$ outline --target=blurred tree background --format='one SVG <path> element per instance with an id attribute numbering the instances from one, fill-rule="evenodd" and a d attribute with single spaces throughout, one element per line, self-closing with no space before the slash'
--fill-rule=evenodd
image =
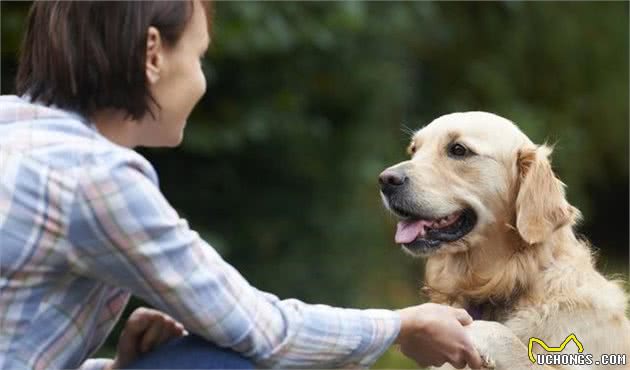
<path id="1" fill-rule="evenodd" d="M 422 263 L 406 257 L 393 244 L 395 221 L 381 206 L 376 178 L 382 169 L 405 158 L 404 152 L 409 136 L 404 127 L 416 129 L 443 114 L 455 111 L 481 110 L 495 112 L 516 122 L 535 142 L 557 142 L 553 167 L 568 186 L 568 199 L 585 213 L 585 220 L 579 228 L 600 250 L 599 268 L 610 273 L 628 274 L 628 120 L 629 116 L 628 33 L 628 2 L 219 2 L 215 4 L 213 43 L 205 62 L 208 90 L 189 121 L 183 146 L 172 150 L 140 150 L 158 168 L 164 193 L 185 219 L 254 285 L 283 297 L 343 306 L 395 308 L 420 302 Z M 29 3 L 2 1 L 2 94 L 12 93 L 17 54 Z M 414 367 L 392 350 L 375 367 Z M 116 339 L 112 336 L 102 354 L 111 354 Z"/>

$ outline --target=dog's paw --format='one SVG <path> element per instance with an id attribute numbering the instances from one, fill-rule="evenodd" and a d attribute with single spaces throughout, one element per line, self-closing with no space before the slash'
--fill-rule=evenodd
<path id="1" fill-rule="evenodd" d="M 484 321 L 478 320 L 465 327 L 470 336 L 475 347 L 485 363 L 484 367 L 488 369 L 505 370 L 511 370 L 530 369 L 532 368 L 527 355 L 527 349 L 508 327 L 496 322 Z"/>

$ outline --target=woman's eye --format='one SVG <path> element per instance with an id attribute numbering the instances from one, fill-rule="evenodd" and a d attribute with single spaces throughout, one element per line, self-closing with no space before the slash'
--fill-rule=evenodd
<path id="1" fill-rule="evenodd" d="M 469 154 L 469 150 L 464 146 L 462 144 L 456 143 L 455 144 L 451 144 L 448 149 L 448 154 L 453 157 L 456 157 L 461 158 L 466 156 Z"/>

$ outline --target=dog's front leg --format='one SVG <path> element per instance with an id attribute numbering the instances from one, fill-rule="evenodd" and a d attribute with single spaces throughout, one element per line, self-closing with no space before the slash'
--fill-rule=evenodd
<path id="1" fill-rule="evenodd" d="M 475 347 L 486 363 L 486 368 L 498 370 L 553 370 L 550 367 L 533 364 L 529 359 L 527 348 L 514 334 L 510 329 L 500 323 L 488 321 L 477 320 L 465 327 L 471 338 Z M 449 370 L 455 368 L 449 365 L 445 365 L 439 368 L 441 370 Z"/>
<path id="2" fill-rule="evenodd" d="M 530 361 L 527 348 L 513 332 L 509 328 L 502 324 L 497 322 L 477 320 L 465 327 L 470 335 L 474 345 L 482 357 L 487 363 L 489 368 L 493 368 L 496 370 L 552 370 L 551 367 L 534 364 Z"/>

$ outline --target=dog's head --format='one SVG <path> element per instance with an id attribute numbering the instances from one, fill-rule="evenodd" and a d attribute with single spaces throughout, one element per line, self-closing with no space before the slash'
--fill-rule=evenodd
<path id="1" fill-rule="evenodd" d="M 481 112 L 465 112 L 442 116 L 415 133 L 409 146 L 410 159 L 388 168 L 380 174 L 381 194 L 386 207 L 399 217 L 395 239 L 409 253 L 415 256 L 427 256 L 439 253 L 457 253 L 471 250 L 511 232 L 524 245 L 541 243 L 560 227 L 572 223 L 578 212 L 565 200 L 564 186 L 554 175 L 548 157 L 552 150 L 545 145 L 536 146 L 510 121 L 493 114 Z"/>

